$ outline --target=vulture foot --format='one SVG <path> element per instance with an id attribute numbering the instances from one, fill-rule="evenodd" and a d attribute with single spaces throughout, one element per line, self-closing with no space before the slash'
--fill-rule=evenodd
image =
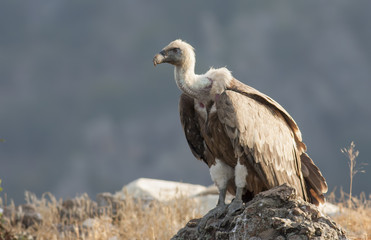
<path id="1" fill-rule="evenodd" d="M 227 215 L 231 216 L 234 215 L 234 214 L 242 209 L 243 209 L 243 201 L 235 198 L 228 206 L 228 211 Z"/>
<path id="2" fill-rule="evenodd" d="M 227 205 L 223 204 L 218 204 L 215 208 L 209 211 L 201 220 L 198 225 L 198 232 L 205 228 L 210 219 L 217 219 L 224 215 L 226 211 Z"/>

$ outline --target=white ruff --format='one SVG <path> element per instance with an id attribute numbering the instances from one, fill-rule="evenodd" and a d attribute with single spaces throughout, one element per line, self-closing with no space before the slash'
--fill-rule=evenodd
<path id="1" fill-rule="evenodd" d="M 205 75 L 207 78 L 212 80 L 213 84 L 211 89 L 209 93 L 209 100 L 215 101 L 215 100 L 216 95 L 218 95 L 222 94 L 229 85 L 233 78 L 230 71 L 226 68 L 222 67 L 224 68 L 219 68 L 217 69 L 211 68 Z"/>
<path id="2" fill-rule="evenodd" d="M 247 173 L 248 175 L 247 169 L 245 165 L 240 164 L 240 163 L 239 159 L 238 162 L 235 168 L 235 182 L 237 187 L 244 188 L 246 185 L 246 181 Z"/>
<path id="3" fill-rule="evenodd" d="M 228 180 L 232 178 L 234 173 L 233 170 L 233 168 L 229 166 L 220 160 L 218 159 L 216 159 L 216 164 L 211 166 L 210 169 L 210 174 L 213 181 L 219 189 L 222 189 L 226 187 L 227 186 Z"/>

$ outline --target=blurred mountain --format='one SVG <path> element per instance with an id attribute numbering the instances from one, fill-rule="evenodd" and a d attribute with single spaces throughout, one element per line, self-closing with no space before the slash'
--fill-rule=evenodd
<path id="1" fill-rule="evenodd" d="M 87 192 L 91 195 L 105 191 L 115 191 L 134 179 L 141 177 L 156 178 L 202 184 L 211 184 L 207 166 L 193 158 L 184 139 L 178 116 L 178 98 L 180 94 L 174 83 L 172 66 L 163 65 L 153 68 L 152 57 L 173 39 L 182 38 L 196 47 L 197 61 L 196 72 L 203 73 L 211 66 L 218 67 L 227 66 L 236 78 L 267 94 L 283 105 L 299 124 L 309 153 L 327 178 L 331 192 L 336 186 L 348 189 L 348 165 L 340 150 L 354 140 L 359 151 L 358 162 L 368 162 L 370 157 L 371 87 L 371 3 L 367 1 L 259 1 L 189 1 L 177 2 L 169 0 L 160 3 L 152 1 L 81 1 L 41 0 L 29 1 L 7 0 L 0 3 L 0 137 L 6 139 L 5 143 L 0 142 L 0 178 L 8 199 L 13 198 L 17 202 L 22 201 L 25 189 L 39 194 L 49 191 L 59 197 L 73 197 L 77 193 Z M 357 195 L 362 191 L 371 194 L 371 174 L 358 174 L 354 180 L 354 191 Z"/>

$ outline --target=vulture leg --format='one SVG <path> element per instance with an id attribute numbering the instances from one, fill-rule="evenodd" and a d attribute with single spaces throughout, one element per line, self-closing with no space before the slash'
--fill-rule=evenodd
<path id="1" fill-rule="evenodd" d="M 246 185 L 247 169 L 245 165 L 241 164 L 241 163 L 239 158 L 236 166 L 235 169 L 235 175 L 236 191 L 236 195 L 234 199 L 228 208 L 228 214 L 232 214 L 237 211 L 240 210 L 243 206 L 243 202 L 242 198 L 244 190 Z"/>
<path id="2" fill-rule="evenodd" d="M 220 218 L 223 214 L 225 215 L 226 210 L 227 206 L 224 202 L 223 200 L 223 203 L 219 203 L 220 199 L 219 197 L 218 205 L 207 213 L 201 220 L 198 225 L 198 232 L 205 228 L 210 218 L 211 219 Z"/>
<path id="3" fill-rule="evenodd" d="M 236 194 L 235 198 L 233 200 L 228 207 L 228 215 L 231 215 L 241 209 L 242 209 L 243 205 L 243 202 L 242 197 L 244 188 L 242 187 L 237 187 Z"/>
<path id="4" fill-rule="evenodd" d="M 218 200 L 217 207 L 222 206 L 226 205 L 225 204 L 225 201 L 227 189 L 226 185 L 224 188 L 220 189 L 219 190 L 219 196 Z"/>
<path id="5" fill-rule="evenodd" d="M 198 225 L 198 230 L 204 229 L 207 223 L 210 218 L 218 218 L 222 216 L 225 212 L 227 206 L 225 203 L 227 188 L 228 181 L 232 178 L 234 173 L 232 168 L 218 159 L 216 159 L 215 164 L 210 167 L 210 171 L 211 177 L 215 184 L 218 188 L 219 192 L 219 196 L 217 206 L 213 209 L 208 212 L 202 219 Z"/>
<path id="6" fill-rule="evenodd" d="M 213 181 L 218 188 L 219 192 L 219 200 L 218 198 L 217 208 L 225 205 L 225 200 L 227 189 L 227 185 L 229 180 L 233 177 L 234 173 L 232 167 L 229 166 L 223 162 L 218 159 L 215 159 L 215 164 L 211 165 L 210 170 L 210 174 Z"/>
<path id="7" fill-rule="evenodd" d="M 209 219 L 219 218 L 225 213 L 227 206 L 225 203 L 225 200 L 227 188 L 226 187 L 222 189 L 219 189 L 219 197 L 218 201 L 217 206 L 208 212 L 201 220 L 198 225 L 198 232 L 205 228 Z"/>

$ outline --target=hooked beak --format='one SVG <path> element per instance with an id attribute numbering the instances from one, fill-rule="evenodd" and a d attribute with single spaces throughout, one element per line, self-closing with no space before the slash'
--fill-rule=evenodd
<path id="1" fill-rule="evenodd" d="M 161 51 L 161 52 L 155 55 L 153 59 L 153 63 L 155 67 L 158 64 L 160 64 L 164 62 L 165 58 L 165 51 Z"/>

